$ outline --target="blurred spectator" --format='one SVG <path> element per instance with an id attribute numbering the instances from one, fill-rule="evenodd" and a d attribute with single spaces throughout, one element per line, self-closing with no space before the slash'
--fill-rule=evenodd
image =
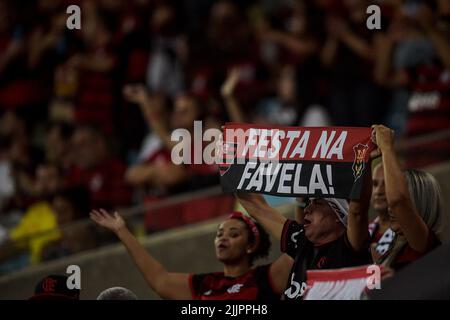
<path id="1" fill-rule="evenodd" d="M 22 207 L 26 207 L 31 197 L 33 197 L 33 179 L 37 164 L 41 162 L 42 158 L 42 152 L 32 144 L 30 137 L 30 133 L 24 120 L 17 112 L 8 111 L 4 113 L 0 120 L 0 128 L 2 137 L 6 140 L 6 144 L 9 146 L 8 159 L 12 168 L 12 175 L 14 180 L 16 201 L 18 206 Z"/>
<path id="2" fill-rule="evenodd" d="M 42 250 L 46 244 L 59 238 L 60 234 L 57 228 L 57 218 L 50 204 L 51 197 L 62 188 L 63 182 L 59 169 L 53 165 L 47 164 L 38 165 L 36 172 L 36 179 L 33 186 L 34 194 L 36 198 L 36 202 L 29 207 L 17 225 L 9 231 L 9 237 L 11 242 L 4 244 L 9 247 L 8 252 L 17 250 L 18 251 L 28 250 L 30 255 L 30 262 L 34 264 L 41 261 Z"/>
<path id="3" fill-rule="evenodd" d="M 444 13 L 439 13 L 429 4 L 416 5 L 414 11 L 409 7 L 404 8 L 406 15 L 416 37 L 415 42 L 416 48 L 408 53 L 421 54 L 421 58 L 416 60 L 414 64 L 392 73 L 390 65 L 390 53 L 395 43 L 392 35 L 383 38 L 382 49 L 378 57 L 379 70 L 378 77 L 379 81 L 389 87 L 408 87 L 411 93 L 408 100 L 408 106 L 409 116 L 406 124 L 405 137 L 410 138 L 443 130 L 450 128 L 450 99 L 449 95 L 450 89 L 450 40 L 449 36 L 450 25 L 446 19 L 441 19 L 440 14 L 445 17 Z M 420 167 L 450 159 L 450 139 L 446 138 L 408 149 L 404 154 L 408 167 Z"/>
<path id="4" fill-rule="evenodd" d="M 180 59 L 179 48 L 181 39 L 177 34 L 177 18 L 176 13 L 173 7 L 166 3 L 163 3 L 155 7 L 150 19 L 150 28 L 152 36 L 152 45 L 151 54 L 147 68 L 146 82 L 148 87 L 152 93 L 163 93 L 169 96 L 174 97 L 184 89 L 184 77 Z"/>
<path id="5" fill-rule="evenodd" d="M 366 27 L 366 9 L 369 1 L 363 0 L 344 0 L 343 13 L 333 12 L 327 16 L 327 38 L 322 50 L 321 58 L 324 65 L 329 68 L 331 75 L 330 110 L 335 125 L 358 126 L 369 126 L 373 123 L 378 121 L 383 114 L 383 107 L 382 93 L 373 80 L 372 74 L 374 57 L 374 38 L 377 34 Z"/>
<path id="6" fill-rule="evenodd" d="M 95 245 L 94 233 L 91 226 L 85 223 L 72 224 L 79 220 L 87 217 L 90 207 L 89 195 L 86 189 L 80 188 L 69 188 L 55 194 L 51 203 L 52 208 L 56 214 L 57 223 L 61 233 L 61 237 L 57 240 L 46 245 L 42 252 L 43 260 L 50 260 L 63 257 L 93 248 Z"/>
<path id="7" fill-rule="evenodd" d="M 140 105 L 144 116 L 155 135 L 153 139 L 153 153 L 149 147 L 146 160 L 129 168 L 126 175 L 129 183 L 136 185 L 146 185 L 151 187 L 145 198 L 145 203 L 153 203 L 165 196 L 181 191 L 191 191 L 219 184 L 217 166 L 211 165 L 194 163 L 194 145 L 193 141 L 194 133 L 194 121 L 205 119 L 202 106 L 198 99 L 190 95 L 180 95 L 175 100 L 172 113 L 167 117 L 158 97 L 149 97 L 143 86 L 129 86 L 125 88 L 124 93 L 129 100 Z M 204 217 L 219 215 L 224 209 L 217 206 L 218 203 L 223 203 L 218 199 L 211 199 L 211 203 L 204 199 L 200 201 L 194 201 L 190 204 L 183 205 L 183 209 L 177 206 L 150 211 L 146 216 L 146 228 L 150 230 L 165 228 L 189 221 L 198 220 Z M 180 146 L 190 151 L 190 162 L 182 165 L 175 165 L 171 159 L 172 148 L 178 145 L 180 151 Z M 191 139 L 185 139 L 177 143 L 171 139 L 171 130 L 182 129 L 190 133 Z M 207 124 L 202 121 L 202 125 Z M 225 208 L 230 207 L 226 204 Z"/>
<path id="8" fill-rule="evenodd" d="M 281 68 L 280 73 L 276 82 L 276 96 L 271 98 L 267 98 L 260 101 L 257 107 L 257 113 L 252 122 L 264 124 L 285 125 L 295 125 L 299 115 L 299 102 L 297 97 L 296 88 L 297 80 L 293 66 L 287 65 Z"/>
<path id="9" fill-rule="evenodd" d="M 320 91 L 322 71 L 318 57 L 321 43 L 324 36 L 323 23 L 324 18 L 322 10 L 312 1 L 294 1 L 288 6 L 283 6 L 283 10 L 279 10 L 278 16 L 270 26 L 264 19 L 257 23 L 257 33 L 266 46 L 272 44 L 276 45 L 275 55 L 277 59 L 270 64 L 275 64 L 278 71 L 277 91 L 278 98 L 296 112 L 290 115 L 292 124 L 297 122 L 312 104 L 323 103 L 320 98 Z M 275 24 L 282 24 L 278 29 Z"/>
<path id="10" fill-rule="evenodd" d="M 26 66 L 23 62 L 25 58 L 26 46 L 26 38 L 23 27 L 18 20 L 18 13 L 11 1 L 4 0 L 0 2 L 0 83 L 0 107 L 7 109 L 14 109 L 25 106 L 33 101 L 34 85 L 28 78 Z"/>
<path id="11" fill-rule="evenodd" d="M 118 59 L 113 38 L 116 26 L 113 19 L 96 8 L 94 2 L 86 1 L 83 4 L 84 24 L 85 27 L 81 29 L 84 49 L 71 57 L 67 62 L 68 66 L 74 68 L 78 74 L 78 82 L 77 91 L 75 97 L 75 108 L 73 116 L 76 123 L 83 124 L 98 125 L 101 130 L 107 133 L 112 133 L 115 120 L 113 111 L 116 107 L 114 94 L 117 88 L 117 63 Z"/>
<path id="12" fill-rule="evenodd" d="M 131 191 L 124 181 L 125 167 L 121 161 L 109 155 L 106 144 L 105 137 L 95 128 L 88 126 L 81 126 L 76 128 L 72 137 L 71 158 L 73 165 L 69 171 L 66 178 L 66 182 L 68 186 L 81 186 L 85 188 L 89 191 L 93 206 L 98 207 L 116 207 L 129 205 L 131 201 Z"/>
<path id="13" fill-rule="evenodd" d="M 147 204 L 153 203 L 175 192 L 175 187 L 184 181 L 186 174 L 184 167 L 174 165 L 171 160 L 171 142 L 168 136 L 167 126 L 169 125 L 169 118 L 161 95 L 149 96 L 144 86 L 139 85 L 137 86 L 128 86 L 124 88 L 124 95 L 131 102 L 138 104 L 150 130 L 144 141 L 138 156 L 137 163 L 128 168 L 126 174 L 126 179 L 129 184 L 138 187 L 143 188 L 144 194 L 143 201 Z M 179 212 L 179 207 L 173 207 L 151 210 L 146 215 L 146 229 L 150 231 L 162 229 L 181 223 Z"/>
<path id="14" fill-rule="evenodd" d="M 64 123 L 52 123 L 48 125 L 46 132 L 44 144 L 46 161 L 54 164 L 59 167 L 64 169 L 68 169 L 70 162 L 69 154 L 70 148 L 70 139 L 73 132 L 73 128 L 69 125 Z"/>

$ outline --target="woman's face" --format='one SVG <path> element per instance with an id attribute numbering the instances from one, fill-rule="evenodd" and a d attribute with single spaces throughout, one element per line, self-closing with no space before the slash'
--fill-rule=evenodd
<path id="1" fill-rule="evenodd" d="M 251 246 L 249 243 L 249 238 L 248 229 L 244 222 L 237 219 L 228 219 L 221 224 L 218 229 L 215 240 L 216 258 L 223 263 L 236 263 L 247 257 L 249 253 L 248 250 L 251 250 Z"/>

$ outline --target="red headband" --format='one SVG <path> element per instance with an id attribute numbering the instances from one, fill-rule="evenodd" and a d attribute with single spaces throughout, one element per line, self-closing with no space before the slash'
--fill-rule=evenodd
<path id="1" fill-rule="evenodd" d="M 234 211 L 229 215 L 228 219 L 234 219 L 239 218 L 243 220 L 250 229 L 253 234 L 255 238 L 255 242 L 259 245 L 260 237 L 260 233 L 254 221 L 250 218 L 240 212 L 236 211 Z"/>

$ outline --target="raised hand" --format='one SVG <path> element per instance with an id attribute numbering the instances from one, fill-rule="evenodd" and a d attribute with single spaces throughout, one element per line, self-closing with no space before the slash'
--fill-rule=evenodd
<path id="1" fill-rule="evenodd" d="M 136 85 L 126 85 L 123 90 L 123 94 L 126 99 L 130 102 L 138 104 L 145 104 L 148 100 L 149 98 L 148 93 L 144 85 L 140 84 Z"/>
<path id="2" fill-rule="evenodd" d="M 90 213 L 90 218 L 99 225 L 108 229 L 116 233 L 125 228 L 125 223 L 122 217 L 116 212 L 115 211 L 113 215 L 110 215 L 107 211 L 103 209 L 98 209 L 100 210 L 92 210 Z"/>
<path id="3" fill-rule="evenodd" d="M 372 128 L 374 130 L 375 136 L 374 142 L 378 147 L 382 153 L 384 149 L 385 150 L 391 148 L 393 148 L 394 144 L 394 131 L 387 127 L 382 125 L 373 125 Z"/>
<path id="4" fill-rule="evenodd" d="M 225 81 L 221 89 L 221 93 L 223 97 L 230 97 L 233 93 L 238 82 L 239 82 L 240 74 L 240 68 L 236 67 L 229 72 Z"/>

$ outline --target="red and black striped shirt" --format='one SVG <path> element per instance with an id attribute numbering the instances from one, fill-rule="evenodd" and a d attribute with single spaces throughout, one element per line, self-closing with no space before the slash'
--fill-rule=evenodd
<path id="1" fill-rule="evenodd" d="M 276 294 L 273 288 L 272 280 L 270 274 L 270 264 L 256 267 L 250 270 L 244 274 L 238 277 L 226 277 L 223 272 L 219 272 L 203 274 L 191 274 L 189 280 L 193 299 L 204 300 L 257 300 L 266 301 L 279 300 L 280 296 Z"/>

